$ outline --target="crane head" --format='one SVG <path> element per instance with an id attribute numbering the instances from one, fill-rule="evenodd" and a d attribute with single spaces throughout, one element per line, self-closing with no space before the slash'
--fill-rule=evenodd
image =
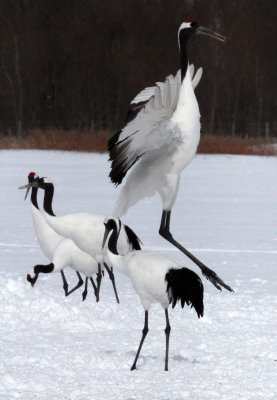
<path id="1" fill-rule="evenodd" d="M 46 189 L 47 185 L 51 184 L 52 186 L 52 182 L 49 178 L 45 177 L 41 177 L 41 178 L 34 172 L 30 172 L 28 176 L 28 184 L 21 186 L 17 189 L 26 189 L 25 199 L 27 198 L 29 191 L 32 188 L 39 188 Z"/>
<path id="2" fill-rule="evenodd" d="M 21 186 L 17 189 L 26 189 L 25 199 L 25 201 L 27 197 L 30 189 L 33 187 L 38 187 L 39 181 L 40 179 L 38 175 L 34 172 L 30 172 L 28 175 L 28 184 L 26 185 Z"/>
<path id="3" fill-rule="evenodd" d="M 30 281 L 31 286 L 33 287 L 35 284 L 38 277 L 38 274 L 32 273 L 33 274 L 29 273 L 26 278 L 29 283 Z"/>
<path id="4" fill-rule="evenodd" d="M 114 230 L 117 232 L 117 240 L 121 229 L 121 226 L 122 224 L 119 218 L 106 218 L 104 222 L 105 230 L 102 245 L 102 249 L 104 248 L 105 244 L 110 232 Z"/>
<path id="5" fill-rule="evenodd" d="M 198 25 L 197 21 L 190 19 L 186 19 L 181 25 L 178 32 L 179 41 L 180 39 L 180 35 L 184 34 L 188 35 L 195 34 L 199 34 L 211 37 L 220 41 L 225 41 L 225 37 L 207 28 Z"/>

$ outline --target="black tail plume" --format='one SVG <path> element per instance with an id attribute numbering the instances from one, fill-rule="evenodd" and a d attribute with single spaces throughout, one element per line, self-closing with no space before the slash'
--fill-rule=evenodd
<path id="1" fill-rule="evenodd" d="M 172 305 L 173 309 L 179 300 L 183 309 L 185 304 L 194 308 L 199 318 L 203 316 L 204 310 L 203 297 L 204 293 L 204 289 L 203 284 L 199 276 L 194 272 L 186 268 L 177 269 L 171 268 L 168 272 L 165 277 L 167 284 L 167 290 L 169 301 Z"/>

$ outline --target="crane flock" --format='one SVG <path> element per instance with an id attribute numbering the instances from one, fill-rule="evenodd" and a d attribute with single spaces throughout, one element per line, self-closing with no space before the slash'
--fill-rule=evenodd
<path id="1" fill-rule="evenodd" d="M 141 250 L 141 242 L 133 230 L 122 223 L 121 218 L 128 210 L 143 198 L 159 193 L 162 201 L 162 215 L 160 223 L 159 234 L 193 261 L 201 270 L 204 276 L 219 290 L 233 291 L 217 274 L 191 253 L 175 239 L 170 231 L 171 212 L 178 194 L 181 171 L 194 159 L 200 138 L 200 114 L 197 100 L 194 91 L 202 77 L 202 68 L 198 69 L 194 75 L 194 66 L 189 64 L 187 50 L 188 40 L 195 35 L 205 35 L 220 41 L 226 40 L 223 36 L 199 25 L 194 20 L 185 20 L 178 29 L 178 41 L 180 57 L 180 69 L 176 74 L 167 76 L 164 82 L 157 82 L 154 86 L 145 88 L 133 99 L 124 126 L 108 141 L 108 148 L 111 164 L 110 179 L 116 185 L 121 184 L 126 174 L 130 171 L 117 199 L 112 216 L 80 212 L 56 217 L 52 209 L 54 186 L 49 178 L 39 176 L 32 171 L 28 176 L 28 184 L 19 187 L 27 190 L 25 200 L 31 188 L 31 209 L 34 228 L 42 251 L 51 262 L 46 265 L 39 264 L 31 268 L 27 275 L 27 280 L 34 286 L 40 273 L 49 273 L 60 271 L 66 296 L 80 288 L 84 283 L 80 273 L 85 274 L 85 288 L 81 296 L 85 301 L 89 279 L 93 287 L 98 302 L 102 276 L 106 271 L 111 280 L 117 302 L 119 303 L 113 270 L 115 269 L 129 278 L 142 304 L 145 314 L 144 326 L 140 343 L 131 370 L 136 369 L 141 349 L 148 331 L 148 323 L 149 309 L 153 303 L 160 303 L 165 313 L 166 324 L 165 331 L 166 341 L 165 370 L 168 371 L 168 364 L 170 328 L 168 309 L 170 304 L 174 307 L 179 302 L 182 308 L 186 305 L 194 308 L 198 317 L 202 317 L 204 312 L 203 296 L 204 292 L 203 283 L 197 274 L 185 267 L 183 263 L 159 252 Z M 77 273 L 78 283 L 70 290 L 63 271 L 64 267 L 70 267 Z M 43 210 L 39 209 L 37 199 L 38 188 L 44 191 Z M 96 284 L 92 278 L 96 273 Z"/>

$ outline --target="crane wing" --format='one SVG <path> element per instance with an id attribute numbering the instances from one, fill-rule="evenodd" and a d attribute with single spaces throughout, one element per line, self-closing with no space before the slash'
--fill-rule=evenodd
<path id="1" fill-rule="evenodd" d="M 157 82 L 155 86 L 147 88 L 140 92 L 131 102 L 131 108 L 128 112 L 124 127 L 111 138 L 108 143 L 108 149 L 110 154 L 111 168 L 110 177 L 113 183 L 117 185 L 121 183 L 127 172 L 136 162 L 142 155 L 150 151 L 162 148 L 166 148 L 177 141 L 179 133 L 170 131 L 167 127 L 168 122 L 176 108 L 179 97 L 179 93 L 181 85 L 181 71 L 179 70 L 175 76 L 169 75 L 164 82 Z M 200 81 L 202 74 L 202 68 L 197 70 L 193 80 L 195 88 Z M 190 73 L 194 74 L 194 66 L 190 65 Z"/>

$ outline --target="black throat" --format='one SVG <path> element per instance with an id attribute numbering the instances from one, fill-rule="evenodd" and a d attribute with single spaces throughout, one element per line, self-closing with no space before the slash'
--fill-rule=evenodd
<path id="1" fill-rule="evenodd" d="M 34 207 L 37 207 L 35 208 L 39 209 L 37 201 L 37 196 L 38 188 L 34 187 L 32 187 L 31 196 L 31 201 Z"/>
<path id="2" fill-rule="evenodd" d="M 117 241 L 119 236 L 120 230 L 117 233 L 117 228 L 115 223 L 114 221 L 114 226 L 112 230 L 112 232 L 109 238 L 108 243 L 108 248 L 113 254 L 118 255 L 117 246 Z"/>
<path id="3" fill-rule="evenodd" d="M 179 34 L 179 48 L 180 54 L 181 74 L 181 82 L 184 79 L 187 71 L 188 65 L 187 45 L 188 39 L 190 38 L 191 34 L 191 30 L 189 29 L 182 29 Z"/>
<path id="4" fill-rule="evenodd" d="M 55 215 L 52 209 L 52 201 L 54 193 L 54 187 L 52 183 L 47 183 L 44 188 L 45 192 L 44 196 L 44 200 L 43 205 L 45 212 L 52 216 L 56 216 Z"/>

